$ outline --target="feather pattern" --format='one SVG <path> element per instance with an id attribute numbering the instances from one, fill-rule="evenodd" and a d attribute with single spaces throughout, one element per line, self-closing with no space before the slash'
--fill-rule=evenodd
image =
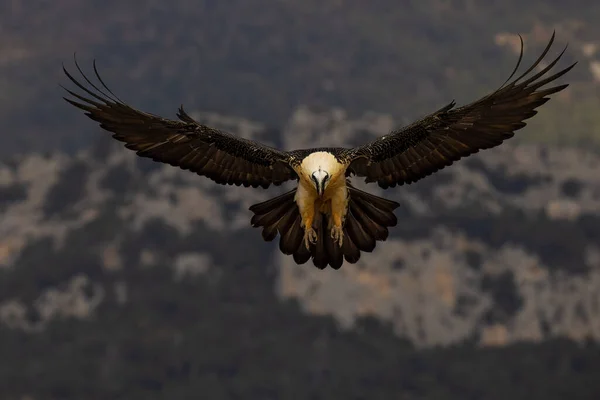
<path id="1" fill-rule="evenodd" d="M 396 202 L 378 197 L 360 190 L 348 184 L 349 196 L 349 208 L 344 227 L 344 239 L 341 247 L 334 242 L 327 228 L 329 220 L 325 214 L 319 214 L 313 224 L 317 233 L 317 244 L 311 244 L 308 249 L 303 242 L 303 231 L 297 205 L 294 200 L 296 189 L 292 190 L 267 201 L 253 205 L 249 208 L 254 214 L 251 223 L 253 227 L 263 227 L 262 236 L 267 241 L 273 241 L 279 232 L 280 236 L 279 249 L 283 254 L 292 255 L 294 260 L 297 264 L 304 264 L 312 258 L 313 264 L 321 270 L 329 266 L 338 270 L 343 264 L 344 260 L 349 263 L 356 263 L 360 259 L 361 251 L 370 252 L 374 250 L 377 241 L 385 241 L 388 236 L 388 228 L 396 225 L 397 221 L 394 210 L 400 205 Z M 375 220 L 370 217 L 370 212 L 378 216 Z"/>
<path id="2" fill-rule="evenodd" d="M 88 117 L 99 123 L 102 128 L 113 133 L 114 138 L 125 143 L 126 148 L 136 151 L 137 155 L 182 168 L 210 178 L 220 184 L 240 185 L 266 188 L 272 184 L 277 185 L 291 179 L 296 179 L 295 171 L 289 166 L 290 158 L 289 153 L 200 124 L 190 117 L 181 106 L 177 114 L 179 121 L 164 118 L 135 109 L 121 101 L 105 84 L 100 76 L 94 63 L 94 72 L 99 84 L 94 84 L 83 72 L 75 60 L 75 66 L 89 87 L 85 86 L 77 80 L 63 67 L 64 74 L 86 95 L 79 94 L 63 87 L 74 99 L 65 97 L 66 101 L 78 108 L 82 109 Z"/>

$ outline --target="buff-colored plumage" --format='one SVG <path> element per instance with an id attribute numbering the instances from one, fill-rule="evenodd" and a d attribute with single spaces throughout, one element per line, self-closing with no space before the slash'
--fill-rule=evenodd
<path id="1" fill-rule="evenodd" d="M 308 248 L 311 242 L 316 243 L 317 235 L 313 225 L 315 214 L 322 213 L 327 217 L 329 230 L 336 243 L 341 246 L 343 242 L 343 223 L 346 216 L 348 201 L 348 190 L 346 184 L 346 165 L 339 162 L 330 152 L 317 151 L 304 158 L 300 164 L 294 168 L 300 178 L 295 198 L 302 221 L 302 225 L 305 230 L 305 244 Z M 319 195 L 311 179 L 312 172 L 323 170 L 330 177 L 325 188 L 323 195 Z"/>

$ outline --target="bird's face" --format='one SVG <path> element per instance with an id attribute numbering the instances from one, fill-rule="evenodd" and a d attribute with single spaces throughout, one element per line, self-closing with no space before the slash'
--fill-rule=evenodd
<path id="1" fill-rule="evenodd" d="M 326 188 L 330 180 L 330 176 L 328 172 L 323 170 L 320 168 L 313 172 L 311 176 L 312 181 L 315 185 L 317 192 L 319 196 L 323 196 Z"/>

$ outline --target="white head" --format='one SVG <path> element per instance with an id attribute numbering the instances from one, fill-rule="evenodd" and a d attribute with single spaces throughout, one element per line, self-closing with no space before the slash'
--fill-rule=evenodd
<path id="1" fill-rule="evenodd" d="M 327 187 L 332 180 L 336 180 L 340 173 L 344 173 L 343 165 L 339 163 L 331 153 L 323 151 L 318 151 L 307 156 L 302 162 L 301 167 L 302 175 L 306 177 L 309 181 L 313 183 L 316 190 L 319 196 L 323 196 L 324 193 Z"/>

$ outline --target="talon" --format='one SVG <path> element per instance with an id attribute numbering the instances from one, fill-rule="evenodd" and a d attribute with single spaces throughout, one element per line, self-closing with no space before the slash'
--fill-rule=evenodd
<path id="1" fill-rule="evenodd" d="M 335 243 L 336 241 L 341 248 L 343 241 L 343 230 L 341 226 L 333 226 L 331 229 L 331 236 L 333 239 Z"/>
<path id="2" fill-rule="evenodd" d="M 305 230 L 304 239 L 305 246 L 310 249 L 310 244 L 316 244 L 317 240 L 317 235 L 314 229 L 312 227 L 310 228 Z"/>

